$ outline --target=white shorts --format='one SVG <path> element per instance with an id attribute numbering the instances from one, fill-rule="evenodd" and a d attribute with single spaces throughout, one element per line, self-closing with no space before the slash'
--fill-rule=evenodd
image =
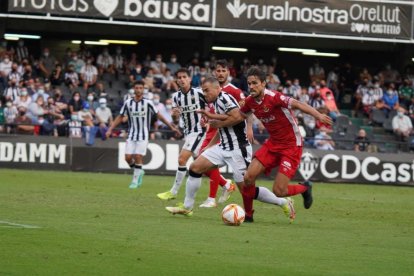
<path id="1" fill-rule="evenodd" d="M 134 141 L 128 140 L 126 141 L 125 150 L 125 154 L 138 154 L 144 156 L 146 155 L 146 153 L 148 145 L 148 140 L 140 141 Z"/>
<path id="2" fill-rule="evenodd" d="M 200 132 L 198 133 L 192 133 L 186 136 L 184 144 L 182 149 L 189 151 L 193 153 L 193 157 L 197 157 L 199 153 L 202 143 L 205 137 L 205 132 Z"/>
<path id="3" fill-rule="evenodd" d="M 233 177 L 236 183 L 244 182 L 244 175 L 251 161 L 252 157 L 252 148 L 250 144 L 244 148 L 230 151 L 224 150 L 218 145 L 214 146 L 209 148 L 201 154 L 201 155 L 207 159 L 212 163 L 220 167 L 226 164 L 232 168 L 233 172 Z"/>

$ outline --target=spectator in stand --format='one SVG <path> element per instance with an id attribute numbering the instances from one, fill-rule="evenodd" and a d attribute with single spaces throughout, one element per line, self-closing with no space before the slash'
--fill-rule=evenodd
<path id="1" fill-rule="evenodd" d="M 88 58 L 86 63 L 82 68 L 80 72 L 81 79 L 83 84 L 83 89 L 86 91 L 90 91 L 88 90 L 93 89 L 97 81 L 98 77 L 98 71 L 96 67 L 95 67 L 92 62 L 94 60 L 90 57 L 91 58 Z"/>
<path id="2" fill-rule="evenodd" d="M 287 96 L 293 98 L 297 99 L 296 98 L 295 96 L 296 89 L 294 89 L 292 85 L 292 81 L 291 80 L 287 80 L 284 87 L 283 88 L 282 93 Z"/>
<path id="3" fill-rule="evenodd" d="M 162 59 L 162 55 L 159 53 L 157 54 L 156 55 L 155 60 L 151 61 L 150 63 L 150 67 L 151 69 L 152 67 L 154 76 L 158 77 L 159 76 L 161 77 L 164 72 L 166 69 L 166 65 L 163 61 Z"/>
<path id="4" fill-rule="evenodd" d="M 316 149 L 321 150 L 334 150 L 335 143 L 332 139 L 330 135 L 328 135 L 326 131 L 323 129 L 321 129 L 318 134 L 314 137 L 314 145 Z"/>
<path id="5" fill-rule="evenodd" d="M 8 56 L 12 59 L 14 54 L 14 50 L 13 47 L 9 46 L 7 40 L 1 40 L 0 45 L 0 57 L 3 57 L 5 55 L 10 55 Z"/>
<path id="6" fill-rule="evenodd" d="M 9 87 L 5 89 L 4 94 L 4 98 L 5 96 L 6 100 L 9 100 L 13 102 L 18 99 L 18 98 L 20 95 L 20 89 L 15 79 L 14 79 L 9 82 Z"/>
<path id="7" fill-rule="evenodd" d="M 47 120 L 53 130 L 53 134 L 55 137 L 59 136 L 60 132 L 62 137 L 65 132 L 65 118 L 62 112 L 55 103 L 55 101 L 53 97 L 49 97 L 47 101 L 47 105 L 45 108 L 46 112 L 47 111 L 45 116 L 44 117 L 45 120 Z"/>
<path id="8" fill-rule="evenodd" d="M 67 67 L 73 66 L 74 70 L 78 75 L 81 74 L 81 70 L 85 65 L 85 61 L 80 57 L 79 56 L 77 52 L 72 52 L 72 57 L 70 61 L 69 62 Z"/>
<path id="9" fill-rule="evenodd" d="M 309 102 L 309 105 L 316 109 L 320 108 L 325 106 L 325 102 L 322 98 L 320 94 L 320 91 L 319 86 L 317 86 L 315 91 Z"/>
<path id="10" fill-rule="evenodd" d="M 141 63 L 137 63 L 135 67 L 131 70 L 130 77 L 130 82 L 133 83 L 136 81 L 141 81 L 143 78 L 144 77 L 143 70 Z"/>
<path id="11" fill-rule="evenodd" d="M 122 53 L 122 48 L 119 46 L 117 46 L 115 53 L 114 57 L 113 55 L 114 64 L 114 68 L 118 75 L 119 74 L 124 74 L 126 71 L 126 59 L 124 55 Z"/>
<path id="12" fill-rule="evenodd" d="M 81 96 L 79 92 L 77 91 L 75 91 L 72 96 L 72 97 L 69 101 L 68 105 L 70 114 L 76 114 L 83 108 L 84 102 L 81 98 Z M 79 117 L 78 118 L 79 120 Z"/>
<path id="13" fill-rule="evenodd" d="M 386 93 L 384 93 L 383 100 L 385 105 L 385 109 L 384 110 L 386 114 L 387 118 L 388 117 L 388 113 L 393 110 L 397 110 L 399 106 L 398 92 L 395 89 L 395 85 L 392 83 L 391 82 L 388 86 Z"/>
<path id="14" fill-rule="evenodd" d="M 335 65 L 334 69 L 329 72 L 326 80 L 327 84 L 327 88 L 328 86 L 334 93 L 336 100 L 338 100 L 339 92 L 339 67 Z"/>
<path id="15" fill-rule="evenodd" d="M 374 94 L 374 86 L 370 84 L 368 92 L 364 94 L 362 99 L 363 111 L 366 116 L 371 120 L 372 118 L 372 110 L 375 106 L 377 100 Z"/>
<path id="16" fill-rule="evenodd" d="M 374 88 L 373 88 L 375 100 L 377 101 L 383 98 L 383 90 L 380 85 L 380 82 L 378 78 L 374 78 L 373 83 Z"/>
<path id="17" fill-rule="evenodd" d="M 351 95 L 354 94 L 356 84 L 357 76 L 354 71 L 351 64 L 348 62 L 346 62 L 340 73 L 340 82 L 339 86 L 342 91 L 342 93 Z"/>
<path id="18" fill-rule="evenodd" d="M 96 98 L 94 93 L 92 92 L 87 93 L 86 102 L 89 104 L 91 113 L 94 115 L 95 115 L 95 111 L 100 105 Z"/>
<path id="19" fill-rule="evenodd" d="M 145 84 L 145 86 L 150 92 L 154 91 L 154 70 L 151 68 L 149 68 L 147 73 L 144 79 L 143 80 Z"/>
<path id="20" fill-rule="evenodd" d="M 353 100 L 352 105 L 353 103 L 353 111 L 352 109 L 353 114 L 352 114 L 354 117 L 358 115 L 357 114 L 362 108 L 362 100 L 364 95 L 367 94 L 368 94 L 370 84 L 368 78 L 364 78 L 357 88 L 356 92 L 354 93 Z"/>
<path id="21" fill-rule="evenodd" d="M 31 68 L 33 67 L 29 64 L 26 64 L 24 67 L 22 76 L 22 80 L 25 82 L 26 82 L 31 79 L 34 79 L 38 77 L 36 71 Z"/>
<path id="22" fill-rule="evenodd" d="M 4 106 L 3 99 L 4 98 L 0 97 L 0 133 L 4 132 L 5 117 L 4 116 Z"/>
<path id="23" fill-rule="evenodd" d="M 64 77 L 65 79 L 64 73 L 62 69 L 62 65 L 60 64 L 56 64 L 55 68 L 50 76 L 51 84 L 54 86 L 60 86 L 64 81 Z"/>
<path id="24" fill-rule="evenodd" d="M 8 86 L 7 83 L 7 78 L 12 68 L 12 62 L 10 58 L 10 55 L 6 54 L 5 54 L 2 61 L 0 63 L 0 91 L 2 91 Z"/>
<path id="25" fill-rule="evenodd" d="M 271 73 L 272 74 L 267 74 L 266 80 L 267 86 L 268 89 L 273 90 L 277 90 L 280 84 L 280 80 L 279 79 L 275 74 Z"/>
<path id="26" fill-rule="evenodd" d="M 7 78 L 8 83 L 10 84 L 10 82 L 14 81 L 18 84 L 22 80 L 22 76 L 21 75 L 18 71 L 18 64 L 13 62 L 11 70 L 8 75 Z"/>
<path id="27" fill-rule="evenodd" d="M 107 73 L 114 74 L 115 73 L 114 68 L 114 61 L 109 52 L 108 48 L 104 48 L 101 54 L 99 54 L 97 59 L 97 63 L 99 74 L 100 75 L 101 75 L 105 72 Z"/>
<path id="28" fill-rule="evenodd" d="M 363 68 L 360 73 L 359 75 L 359 79 L 361 82 L 365 82 L 366 78 L 370 84 L 372 80 L 372 77 L 367 68 Z"/>
<path id="29" fill-rule="evenodd" d="M 360 129 L 357 136 L 354 141 L 354 151 L 359 152 L 363 152 L 367 151 L 370 144 L 369 138 L 367 137 L 366 132 L 364 129 Z"/>
<path id="30" fill-rule="evenodd" d="M 72 52 L 71 48 L 66 48 L 65 53 L 65 54 L 62 58 L 62 63 L 63 67 L 65 67 L 66 68 L 71 60 L 72 60 Z"/>
<path id="31" fill-rule="evenodd" d="M 20 39 L 18 41 L 18 46 L 16 47 L 15 54 L 15 61 L 17 62 L 21 62 L 26 59 L 29 60 L 31 57 L 28 49 L 25 45 L 24 40 Z"/>
<path id="32" fill-rule="evenodd" d="M 55 57 L 51 55 L 49 50 L 48 48 L 44 48 L 43 53 L 39 61 L 39 67 L 43 76 L 43 77 L 48 78 L 51 74 L 56 65 L 56 61 Z"/>
<path id="33" fill-rule="evenodd" d="M 331 120 L 336 121 L 336 119 L 340 114 L 339 110 L 337 107 L 335 99 L 332 92 L 331 91 L 327 91 L 326 93 L 324 103 L 325 101 L 325 105 L 329 111 L 329 113 L 328 115 L 333 119 Z"/>
<path id="34" fill-rule="evenodd" d="M 78 114 L 78 120 L 81 121 L 83 126 L 93 127 L 94 125 L 93 120 L 94 122 L 94 117 L 92 113 L 90 112 L 90 108 L 89 104 L 85 101 L 84 100 L 82 108 L 78 111 L 77 116 Z"/>
<path id="35" fill-rule="evenodd" d="M 313 65 L 309 68 L 309 75 L 311 83 L 313 81 L 314 81 L 318 82 L 325 79 L 325 72 L 324 68 L 320 66 L 319 60 L 315 60 Z"/>
<path id="36" fill-rule="evenodd" d="M 46 100 L 49 98 L 49 94 L 46 93 L 44 87 L 44 85 L 43 84 L 39 84 L 38 89 L 37 87 L 36 93 L 32 95 L 32 100 L 33 102 L 37 100 L 38 97 L 42 97 L 45 101 Z"/>
<path id="37" fill-rule="evenodd" d="M 318 86 L 316 81 L 312 81 L 309 86 L 308 89 L 308 93 L 311 98 L 313 97 L 315 93 L 317 88 L 321 89 L 320 88 L 319 86 Z"/>
<path id="38" fill-rule="evenodd" d="M 71 91 L 75 90 L 78 88 L 79 84 L 79 78 L 78 74 L 75 70 L 73 65 L 69 65 L 65 74 L 64 75 L 64 79 L 66 86 L 68 86 Z"/>
<path id="39" fill-rule="evenodd" d="M 397 113 L 392 120 L 392 124 L 393 130 L 398 139 L 402 141 L 407 141 L 408 138 L 412 132 L 413 126 L 411 120 L 408 116 L 404 114 L 405 110 L 401 107 L 399 107 Z"/>
<path id="40" fill-rule="evenodd" d="M 131 73 L 139 62 L 136 53 L 132 53 L 129 59 L 126 64 L 126 74 L 130 75 Z"/>
<path id="41" fill-rule="evenodd" d="M 123 102 L 124 102 L 130 98 L 133 98 L 135 93 L 134 89 L 132 88 L 127 91 L 129 92 L 125 94 L 123 98 Z"/>
<path id="42" fill-rule="evenodd" d="M 399 103 L 405 107 L 403 108 L 407 108 L 410 106 L 411 102 L 411 100 L 414 96 L 414 89 L 410 80 L 408 79 L 404 79 L 404 81 L 402 85 L 400 87 L 398 93 L 399 91 Z"/>
<path id="43" fill-rule="evenodd" d="M 302 88 L 301 88 L 299 79 L 297 78 L 296 77 L 293 81 L 292 89 L 294 90 L 295 99 L 299 99 L 299 96 L 300 98 Z"/>
<path id="44" fill-rule="evenodd" d="M 34 126 L 31 119 L 27 116 L 27 109 L 24 107 L 22 106 L 18 108 L 18 115 L 15 120 L 16 128 L 16 133 L 19 134 L 33 134 L 34 132 Z"/>
<path id="45" fill-rule="evenodd" d="M 108 125 L 109 126 L 113 123 L 113 118 L 111 110 L 107 107 L 107 101 L 105 98 L 101 98 L 100 100 L 99 98 L 99 107 L 95 110 L 96 115 L 96 119 L 98 124 L 99 130 L 102 140 L 106 140 L 106 135 L 105 135 L 108 129 Z"/>
<path id="46" fill-rule="evenodd" d="M 69 137 L 74 138 L 81 138 L 82 136 L 82 124 L 78 119 L 78 115 L 76 114 L 72 114 L 71 117 L 71 119 L 68 124 L 69 128 Z"/>
<path id="47" fill-rule="evenodd" d="M 387 63 L 385 66 L 385 68 L 379 73 L 380 81 L 382 81 L 383 84 L 395 83 L 399 83 L 401 82 L 401 78 L 399 72 L 391 67 L 391 64 Z"/>
<path id="48" fill-rule="evenodd" d="M 46 104 L 44 98 L 40 96 L 30 104 L 28 110 L 27 109 L 27 114 L 31 119 L 34 125 L 42 125 L 44 121 L 44 120 L 43 116 L 47 113 L 46 108 L 45 110 Z"/>
<path id="49" fill-rule="evenodd" d="M 327 88 L 326 82 L 325 80 L 321 80 L 319 85 L 320 89 L 320 92 L 322 99 L 326 101 L 327 95 L 326 97 L 327 93 L 331 93 L 329 94 L 334 95 L 332 91 L 331 91 L 328 86 Z"/>
<path id="50" fill-rule="evenodd" d="M 316 120 L 315 123 L 315 128 L 320 131 L 323 131 L 330 134 L 331 132 L 332 134 L 333 130 L 332 125 L 326 124 L 320 121 Z M 320 113 L 327 115 L 329 115 L 329 111 L 327 107 L 326 106 L 322 106 L 317 109 Z"/>
<path id="51" fill-rule="evenodd" d="M 104 87 L 104 84 L 101 82 L 97 82 L 95 87 L 94 94 L 99 98 L 107 98 L 108 101 L 108 95 Z"/>
<path id="52" fill-rule="evenodd" d="M 170 93 L 174 91 L 178 91 L 178 86 L 173 75 L 171 71 L 167 68 L 165 71 L 163 78 L 163 81 L 164 85 L 163 90 L 167 92 L 168 93 Z M 169 96 L 171 95 L 166 95 Z"/>
<path id="53" fill-rule="evenodd" d="M 198 58 L 194 57 L 192 60 L 191 64 L 188 67 L 189 72 L 190 70 L 190 75 L 192 82 L 191 80 L 191 84 L 193 87 L 197 87 L 200 86 L 200 79 L 201 81 L 200 74 L 200 69 L 199 62 Z"/>
<path id="54" fill-rule="evenodd" d="M 55 104 L 62 112 L 64 115 L 68 113 L 68 103 L 66 99 L 62 93 L 63 92 L 59 89 L 61 88 L 55 88 L 54 92 L 54 96 Z"/>
<path id="55" fill-rule="evenodd" d="M 171 72 L 171 73 L 174 77 L 176 71 L 182 67 L 180 63 L 177 62 L 177 58 L 176 54 L 172 54 L 170 58 L 170 62 L 167 63 L 166 66 Z"/>
<path id="56" fill-rule="evenodd" d="M 13 105 L 11 100 L 7 100 L 6 102 L 6 106 L 4 109 L 4 116 L 6 125 L 6 129 L 7 133 L 10 133 L 11 129 L 15 123 L 15 120 L 18 114 L 18 110 L 17 110 L 16 106 Z"/>
<path id="57" fill-rule="evenodd" d="M 302 87 L 301 90 L 300 94 L 299 95 L 298 100 L 303 103 L 309 104 L 310 100 L 310 98 L 308 94 L 308 89 L 306 87 Z"/>
<path id="58" fill-rule="evenodd" d="M 27 109 L 32 101 L 30 96 L 28 94 L 27 88 L 23 87 L 22 87 L 20 91 L 20 96 L 17 97 L 13 103 L 15 106 L 19 107 L 23 107 Z"/>

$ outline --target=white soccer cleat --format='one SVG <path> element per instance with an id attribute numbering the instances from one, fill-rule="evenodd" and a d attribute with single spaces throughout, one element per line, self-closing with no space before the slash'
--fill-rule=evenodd
<path id="1" fill-rule="evenodd" d="M 212 208 L 217 207 L 217 205 L 215 201 L 215 200 L 208 199 L 204 201 L 199 207 L 204 208 Z"/>
<path id="2" fill-rule="evenodd" d="M 233 192 L 235 191 L 236 187 L 236 185 L 232 183 L 231 183 L 229 188 L 227 189 L 223 189 L 222 195 L 220 197 L 218 201 L 218 203 L 223 203 L 227 201 L 230 197 Z"/>

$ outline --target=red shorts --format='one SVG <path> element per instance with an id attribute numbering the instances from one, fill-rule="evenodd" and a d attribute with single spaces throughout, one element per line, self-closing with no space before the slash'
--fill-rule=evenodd
<path id="1" fill-rule="evenodd" d="M 255 153 L 254 157 L 265 167 L 265 174 L 269 175 L 273 168 L 279 167 L 278 172 L 284 174 L 290 179 L 294 177 L 295 173 L 300 164 L 302 153 L 302 147 L 294 146 L 288 147 L 285 149 L 280 149 L 276 152 L 271 150 L 266 143 Z"/>

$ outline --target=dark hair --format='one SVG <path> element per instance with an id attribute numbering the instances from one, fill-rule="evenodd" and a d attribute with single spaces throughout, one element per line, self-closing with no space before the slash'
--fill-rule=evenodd
<path id="1" fill-rule="evenodd" d="M 266 79 L 266 73 L 262 70 L 259 68 L 255 66 L 249 68 L 247 72 L 247 77 L 251 76 L 255 76 L 258 77 L 261 82 L 264 82 Z"/>
<path id="2" fill-rule="evenodd" d="M 186 68 L 181 68 L 177 70 L 175 74 L 175 75 L 177 78 L 179 73 L 183 73 L 188 74 L 186 75 L 190 77 L 191 75 L 190 71 Z"/>
<path id="3" fill-rule="evenodd" d="M 139 81 L 135 81 L 133 85 L 134 87 L 136 85 L 140 85 L 145 86 L 145 85 L 144 81 L 140 80 Z"/>
<path id="4" fill-rule="evenodd" d="M 216 67 L 219 66 L 220 66 L 224 68 L 228 68 L 228 63 L 226 59 L 219 59 L 221 60 L 217 60 L 216 63 Z"/>
<path id="5" fill-rule="evenodd" d="M 218 86 L 220 86 L 219 82 L 215 77 L 211 76 L 207 76 L 202 82 L 203 86 L 205 83 L 209 83 L 214 84 Z"/>

